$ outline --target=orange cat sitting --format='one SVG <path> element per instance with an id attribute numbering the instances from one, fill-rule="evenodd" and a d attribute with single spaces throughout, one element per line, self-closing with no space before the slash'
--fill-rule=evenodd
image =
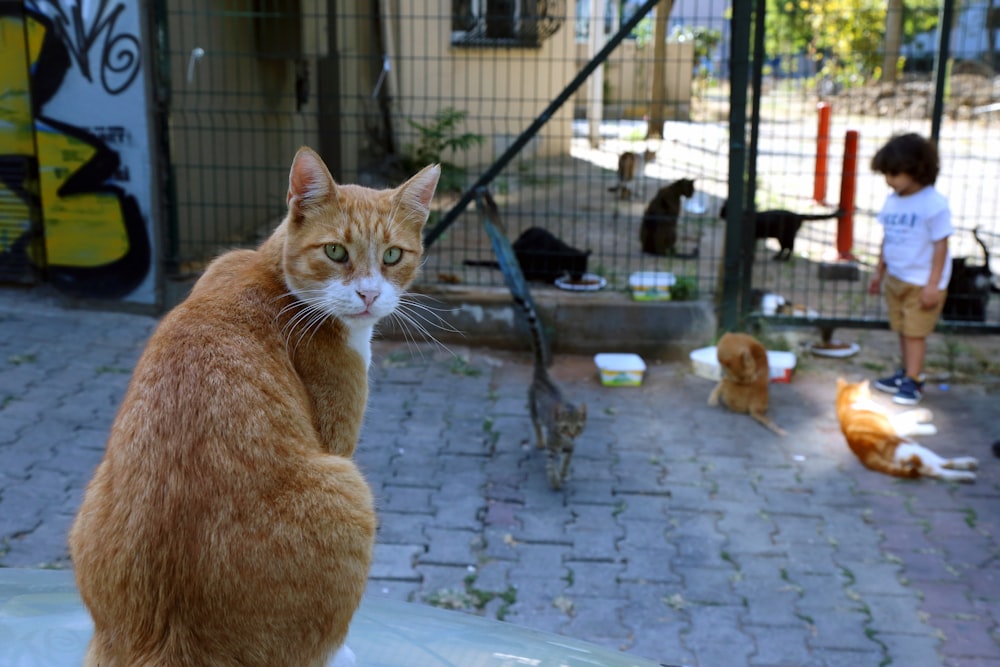
<path id="1" fill-rule="evenodd" d="M 723 335 L 717 344 L 717 358 L 720 365 L 721 379 L 708 398 L 708 405 L 715 406 L 721 403 L 734 412 L 747 413 L 754 419 L 779 435 L 785 435 L 785 431 L 772 421 L 766 414 L 769 403 L 769 390 L 770 376 L 766 350 L 756 339 L 747 334 L 730 332 Z"/>
<path id="2" fill-rule="evenodd" d="M 89 486 L 69 538 L 78 587 L 95 625 L 85 661 L 86 666 L 321 666 L 336 652 L 337 664 L 353 664 L 353 655 L 342 644 L 367 582 L 376 524 L 371 491 L 352 459 L 367 399 L 367 371 L 373 325 L 394 310 L 419 269 L 422 253 L 421 234 L 440 172 L 429 166 L 397 189 L 382 191 L 335 183 L 319 156 L 305 147 L 296 154 L 289 176 L 288 215 L 259 249 L 228 252 L 212 262 L 187 299 L 164 318 L 141 357 L 110 434 L 104 457 Z"/>
<path id="3" fill-rule="evenodd" d="M 975 482 L 978 461 L 973 457 L 944 458 L 906 436 L 921 434 L 930 435 L 938 432 L 930 422 L 933 417 L 928 409 L 910 410 L 891 417 L 883 408 L 872 400 L 869 383 L 865 381 L 851 384 L 840 377 L 837 382 L 836 410 L 842 431 L 851 449 L 863 465 L 878 472 L 905 478 L 931 477 L 960 482 Z"/>

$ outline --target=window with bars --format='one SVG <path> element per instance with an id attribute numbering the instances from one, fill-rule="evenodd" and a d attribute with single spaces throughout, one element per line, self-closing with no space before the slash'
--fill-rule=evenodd
<path id="1" fill-rule="evenodd" d="M 557 31 L 564 20 L 564 9 L 562 0 L 453 0 L 451 44 L 458 47 L 499 48 L 537 48 Z"/>

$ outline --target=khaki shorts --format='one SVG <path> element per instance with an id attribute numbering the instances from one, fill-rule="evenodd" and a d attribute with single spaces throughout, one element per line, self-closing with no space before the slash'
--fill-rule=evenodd
<path id="1" fill-rule="evenodd" d="M 945 291 L 941 291 L 941 299 L 935 308 L 925 309 L 921 306 L 920 298 L 923 287 L 905 282 L 891 275 L 886 274 L 884 289 L 890 327 L 894 331 L 911 338 L 925 338 L 933 331 L 942 311 L 946 295 Z"/>

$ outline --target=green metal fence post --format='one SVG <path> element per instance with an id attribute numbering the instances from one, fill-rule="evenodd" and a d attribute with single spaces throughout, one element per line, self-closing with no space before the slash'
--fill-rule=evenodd
<path id="1" fill-rule="evenodd" d="M 939 28 L 937 55 L 936 53 L 934 77 L 935 83 L 931 125 L 931 138 L 937 141 L 939 137 L 945 101 L 944 94 L 948 72 L 947 62 L 950 55 L 950 37 L 953 20 L 955 0 L 944 0 L 938 24 Z"/>
<path id="2" fill-rule="evenodd" d="M 746 119 L 747 90 L 749 79 L 749 64 L 752 0 L 734 0 L 731 24 L 732 28 L 730 74 L 731 98 L 730 96 L 728 197 L 729 205 L 727 209 L 724 258 L 722 268 L 722 291 L 719 307 L 721 331 L 736 331 L 740 324 L 740 304 L 742 289 L 743 226 L 741 220 L 744 200 L 747 160 Z"/>

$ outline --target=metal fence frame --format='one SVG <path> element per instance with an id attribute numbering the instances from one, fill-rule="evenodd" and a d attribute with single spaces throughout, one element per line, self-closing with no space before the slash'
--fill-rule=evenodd
<path id="1" fill-rule="evenodd" d="M 743 206 L 730 206 L 721 232 L 723 253 L 718 259 L 716 287 L 712 295 L 718 309 L 721 330 L 745 329 L 759 322 L 778 325 L 818 327 L 828 332 L 836 328 L 886 328 L 886 319 L 879 311 L 835 316 L 762 316 L 755 301 L 755 288 L 767 287 L 755 272 L 756 240 L 743 223 L 754 206 L 760 150 L 761 103 L 766 58 L 764 39 L 765 0 L 735 0 L 732 4 L 727 66 L 730 89 L 728 124 L 728 171 L 725 182 L 729 201 L 743 202 Z M 425 234 L 425 247 L 435 252 L 443 234 L 465 213 L 477 189 L 493 184 L 531 142 L 534 136 L 621 44 L 642 18 L 659 3 L 655 0 L 646 0 L 597 53 L 526 127 L 507 146 L 496 160 L 480 171 L 463 190 L 460 197 Z M 177 166 L 170 161 L 170 119 L 172 99 L 171 81 L 177 82 L 177 72 L 171 73 L 171 54 L 177 67 L 178 53 L 171 53 L 168 25 L 167 0 L 155 0 L 153 13 L 158 26 L 157 51 L 161 89 L 159 117 L 164 155 L 170 167 L 164 171 L 175 175 Z M 944 110 L 944 91 L 948 82 L 946 68 L 939 65 L 934 74 L 934 102 L 930 120 L 930 136 L 939 137 Z M 940 330 L 967 333 L 995 333 L 1000 331 L 1000 322 L 991 320 L 986 322 L 941 323 Z M 169 203 L 168 228 L 176 232 L 182 214 L 176 194 L 177 180 L 171 177 L 164 186 Z M 949 49 L 949 31 L 941 29 L 938 40 L 939 63 L 946 62 Z M 944 1 L 940 25 L 950 25 L 955 6 L 954 0 Z M 165 258 L 168 271 L 183 275 L 185 271 L 171 255 Z M 335 129 L 341 127 L 335 114 L 313 119 L 314 123 L 332 122 Z M 337 3 L 327 2 L 318 4 L 331 10 Z M 332 42 L 327 62 L 336 50 Z M 273 164 L 258 167 L 272 169 Z M 335 136 L 326 141 L 340 141 Z"/>

